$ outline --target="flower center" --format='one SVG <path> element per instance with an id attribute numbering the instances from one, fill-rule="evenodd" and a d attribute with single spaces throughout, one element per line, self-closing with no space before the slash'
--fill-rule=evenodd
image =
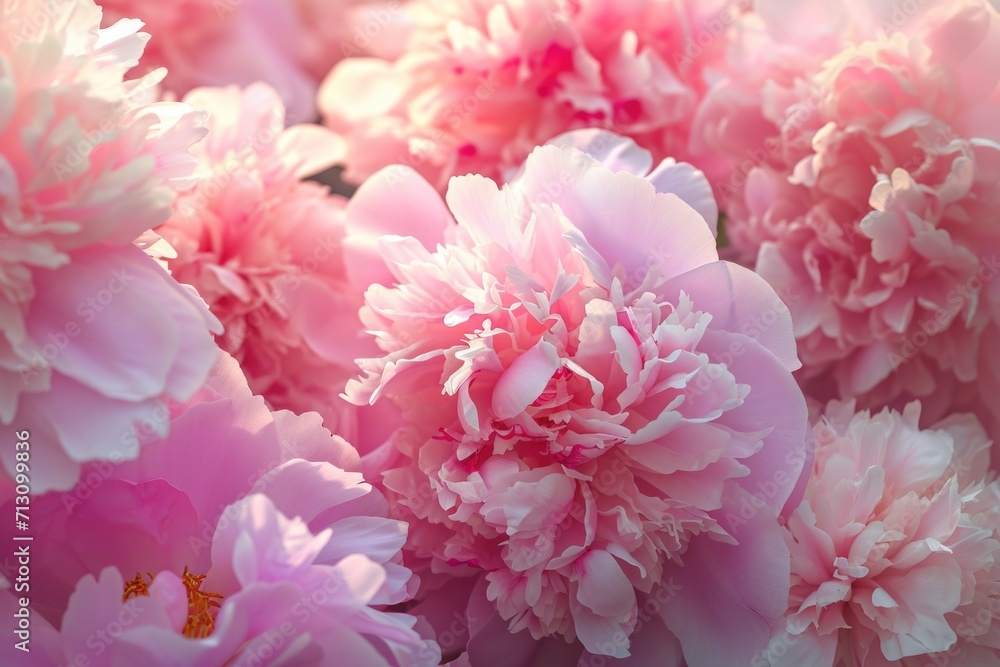
<path id="1" fill-rule="evenodd" d="M 188 615 L 183 632 L 184 636 L 194 639 L 201 639 L 209 636 L 214 629 L 215 619 L 213 608 L 220 607 L 221 594 L 200 590 L 206 575 L 195 575 L 185 566 L 182 578 L 182 582 L 186 589 L 188 602 Z M 148 586 L 153 582 L 153 574 L 147 572 L 148 584 L 141 573 L 137 573 L 135 577 L 124 584 L 123 602 L 131 598 L 149 595 Z"/>

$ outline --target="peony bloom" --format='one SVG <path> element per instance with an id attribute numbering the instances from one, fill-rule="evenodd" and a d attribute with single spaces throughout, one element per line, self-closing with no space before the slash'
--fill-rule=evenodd
<path id="1" fill-rule="evenodd" d="M 176 189 L 187 184 L 195 160 L 186 149 L 203 136 L 199 115 L 183 104 L 149 102 L 146 95 L 163 73 L 123 83 L 123 75 L 138 62 L 147 38 L 137 21 L 123 21 L 99 31 L 100 11 L 91 0 L 0 2 L 0 249 L 0 424 L 32 435 L 31 479 L 33 492 L 71 488 L 84 461 L 131 458 L 138 454 L 134 426 L 156 411 L 162 398 L 186 400 L 199 388 L 217 353 L 209 329 L 218 325 L 198 299 L 172 279 L 131 242 L 169 217 Z M 14 449 L 4 448 L 3 465 L 12 475 Z"/>
<path id="2" fill-rule="evenodd" d="M 680 590 L 662 608 L 661 649 L 697 667 L 746 662 L 762 648 L 785 601 L 787 556 L 775 519 L 795 490 L 805 459 L 805 404 L 789 372 L 798 366 L 787 309 L 765 283 L 749 271 L 717 259 L 711 191 L 701 172 L 669 160 L 654 169 L 652 157 L 625 137 L 583 130 L 534 151 L 516 181 L 501 188 L 482 176 L 457 177 L 450 185 L 446 208 L 430 184 L 405 167 L 385 169 L 365 184 L 348 205 L 348 221 L 369 220 L 369 238 L 356 240 L 354 261 L 368 265 L 380 255 L 387 269 L 372 272 L 362 316 L 384 356 L 360 361 L 365 376 L 348 384 L 347 397 L 361 405 L 387 398 L 400 407 L 405 423 L 392 437 L 396 458 L 386 457 L 382 479 L 396 516 L 411 523 L 409 551 L 433 572 L 477 576 L 498 622 L 484 625 L 519 634 L 512 642 L 556 636 L 602 656 L 626 657 L 643 601 L 667 584 Z M 505 654 L 494 652 L 473 664 L 501 664 Z M 468 622 L 485 624 L 481 612 Z"/>
<path id="3" fill-rule="evenodd" d="M 294 122 L 310 121 L 316 116 L 315 96 L 318 84 L 336 62 L 347 56 L 372 51 L 390 56 L 394 50 L 373 48 L 389 41 L 405 41 L 406 32 L 400 0 L 392 0 L 388 3 L 369 0 L 180 0 L 152 2 L 145 0 L 98 0 L 105 13 L 105 26 L 123 18 L 139 18 L 153 36 L 143 68 L 164 66 L 169 70 L 163 86 L 181 96 L 197 87 L 236 85 L 247 86 L 258 81 L 264 81 L 278 91 Z"/>
<path id="4" fill-rule="evenodd" d="M 955 415 L 925 430 L 919 429 L 920 403 L 908 404 L 902 414 L 886 409 L 877 414 L 855 411 L 854 403 L 831 402 L 816 429 L 815 465 L 803 501 L 789 519 L 786 530 L 792 557 L 792 584 L 787 618 L 777 626 L 771 645 L 754 664 L 775 666 L 862 667 L 949 665 L 956 667 L 995 667 L 1000 664 L 1000 504 L 1000 483 L 988 472 L 990 443 L 981 425 L 970 415 Z"/>
<path id="5" fill-rule="evenodd" d="M 209 138 L 192 149 L 199 161 L 199 185 L 179 197 L 173 217 L 156 231 L 176 250 L 165 262 L 176 279 L 196 287 L 225 328 L 218 343 L 239 361 L 254 392 L 263 395 L 273 407 L 298 412 L 318 411 L 324 416 L 327 428 L 352 441 L 359 436 L 359 410 L 338 397 L 356 370 L 354 359 L 372 354 L 376 348 L 365 338 L 356 313 L 362 304 L 363 287 L 352 287 L 345 268 L 342 246 L 344 198 L 330 195 L 327 187 L 300 179 L 329 167 L 339 141 L 331 132 L 317 125 L 297 125 L 285 129 L 284 109 L 276 92 L 262 83 L 245 88 L 197 89 L 184 98 L 186 103 L 208 113 Z"/>
<path id="6" fill-rule="evenodd" d="M 381 495 L 362 480 L 355 450 L 320 426 L 318 416 L 269 412 L 262 399 L 251 394 L 234 360 L 223 355 L 194 402 L 170 409 L 171 433 L 168 439 L 145 446 L 136 462 L 88 464 L 78 486 L 69 493 L 49 493 L 32 500 L 31 584 L 32 652 L 40 665 L 72 664 L 109 665 L 170 665 L 203 666 L 269 664 L 321 665 L 338 664 L 372 666 L 437 666 L 440 652 L 413 630 L 414 617 L 379 610 L 379 606 L 407 601 L 416 583 L 399 561 L 406 525 L 384 517 L 387 507 Z M 16 609 L 15 596 L 1 593 L 4 616 Z"/>
<path id="7" fill-rule="evenodd" d="M 734 256 L 755 268 L 790 305 L 804 368 L 802 380 L 817 399 L 856 397 L 866 408 L 890 404 L 898 408 L 914 397 L 922 399 L 929 422 L 958 409 L 973 409 L 989 424 L 999 424 L 1000 409 L 981 400 L 1000 387 L 1000 367 L 993 351 L 1000 339 L 996 323 L 1000 308 L 1000 236 L 992 219 L 1000 200 L 1000 76 L 993 64 L 1000 58 L 1000 14 L 984 0 L 945 1 L 886 5 L 884 14 L 871 14 L 880 4 L 762 1 L 742 20 L 725 81 L 707 97 L 699 113 L 696 134 L 711 150 L 721 151 L 737 162 L 737 169 L 717 184 L 728 217 L 727 228 Z"/>
<path id="8" fill-rule="evenodd" d="M 649 2 L 619 2 L 615 0 L 538 0 L 529 2 L 505 0 L 415 0 L 406 6 L 414 27 L 407 50 L 397 59 L 351 58 L 338 64 L 320 89 L 320 108 L 328 125 L 346 138 L 346 178 L 359 183 L 381 168 L 398 162 L 412 167 L 443 192 L 451 176 L 476 172 L 496 180 L 521 165 L 532 149 L 559 134 L 577 128 L 605 128 L 633 138 L 658 158 L 689 158 L 688 135 L 695 108 L 707 89 L 705 71 L 722 56 L 724 41 L 717 37 L 740 11 L 725 1 L 654 0 Z"/>

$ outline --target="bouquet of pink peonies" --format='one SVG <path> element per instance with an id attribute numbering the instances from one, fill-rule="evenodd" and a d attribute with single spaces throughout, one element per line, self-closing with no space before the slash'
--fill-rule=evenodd
<path id="1" fill-rule="evenodd" d="M 0 0 L 0 511 L 0 665 L 15 667 L 616 667 L 1000 667 L 1000 221 L 1000 8 L 994 0 L 186 0 Z"/>

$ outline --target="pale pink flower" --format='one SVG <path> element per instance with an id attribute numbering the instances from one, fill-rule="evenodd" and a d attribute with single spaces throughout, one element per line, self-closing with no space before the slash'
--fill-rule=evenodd
<path id="1" fill-rule="evenodd" d="M 733 159 L 737 169 L 716 184 L 723 198 L 733 256 L 754 267 L 790 305 L 804 368 L 802 377 L 808 392 L 820 399 L 857 397 L 867 407 L 889 404 L 899 408 L 914 396 L 925 400 L 925 419 L 932 421 L 960 408 L 975 410 L 994 431 L 1000 409 L 981 400 L 998 382 L 1000 367 L 990 360 L 1000 306 L 1000 233 L 993 220 L 1000 198 L 1000 73 L 994 65 L 1000 57 L 1000 14 L 984 0 L 940 1 L 921 3 L 843 3 L 762 0 L 742 19 L 724 82 L 707 96 L 696 123 L 698 140 Z"/>
<path id="2" fill-rule="evenodd" d="M 175 279 L 195 286 L 226 329 L 217 341 L 239 361 L 254 391 L 264 396 L 272 406 L 297 412 L 318 411 L 325 417 L 327 428 L 354 442 L 362 435 L 359 410 L 339 397 L 348 379 L 356 373 L 355 359 L 376 352 L 357 317 L 366 284 L 354 286 L 348 278 L 343 258 L 344 198 L 331 195 L 326 187 L 302 178 L 331 166 L 339 141 L 328 129 L 309 124 L 285 127 L 285 110 L 276 92 L 263 83 L 245 88 L 195 89 L 183 101 L 208 113 L 209 138 L 192 149 L 199 163 L 197 186 L 179 197 L 172 219 L 156 230 L 176 251 L 165 261 Z"/>
<path id="3" fill-rule="evenodd" d="M 398 163 L 410 165 L 443 193 L 451 176 L 472 173 L 498 179 L 520 166 L 533 148 L 568 130 L 591 127 L 610 129 L 633 138 L 659 158 L 691 159 L 687 138 L 695 108 L 708 87 L 705 73 L 724 51 L 722 33 L 740 11 L 723 0 L 654 0 L 647 2 L 608 0 L 416 0 L 406 5 L 414 26 L 406 51 L 394 61 L 377 58 L 352 58 L 338 63 L 320 90 L 320 109 L 328 125 L 346 137 L 346 179 L 359 183 L 382 167 Z"/>
<path id="4" fill-rule="evenodd" d="M 653 157 L 630 140 L 604 132 L 581 131 L 533 151 L 517 180 L 501 188 L 481 175 L 453 179 L 444 205 L 431 185 L 405 166 L 385 169 L 364 185 L 347 206 L 348 221 L 370 220 L 369 236 L 354 245 L 353 261 L 369 264 L 380 255 L 386 268 L 372 273 L 362 317 L 385 356 L 361 361 L 364 377 L 347 385 L 348 398 L 360 404 L 390 398 L 402 411 L 406 425 L 393 436 L 395 458 L 387 457 L 382 478 L 395 515 L 411 522 L 409 549 L 435 572 L 482 576 L 483 599 L 499 618 L 491 623 L 480 613 L 475 622 L 517 634 L 517 642 L 554 636 L 596 654 L 626 657 L 642 602 L 669 584 L 679 590 L 661 608 L 666 629 L 651 639 L 694 667 L 745 662 L 761 649 L 784 602 L 787 555 L 775 520 L 798 483 L 805 459 L 805 404 L 789 372 L 798 366 L 787 309 L 765 283 L 748 270 L 718 260 L 712 224 L 698 211 L 715 212 L 708 184 L 700 172 L 671 160 L 653 168 Z M 753 501 L 750 530 L 738 510 Z M 502 652 L 481 664 L 508 664 Z"/>
<path id="5" fill-rule="evenodd" d="M 99 31 L 100 9 L 90 0 L 0 2 L 0 261 L 0 422 L 7 428 L 31 432 L 33 492 L 72 487 L 83 461 L 137 456 L 132 426 L 156 410 L 162 398 L 187 399 L 202 383 L 217 353 L 209 329 L 219 326 L 197 298 L 176 282 L 131 242 L 169 217 L 176 188 L 188 184 L 195 160 L 186 149 L 204 135 L 199 115 L 185 105 L 151 102 L 149 94 L 161 73 L 123 83 L 124 73 L 137 63 L 147 38 L 136 21 L 123 21 Z M 4 469 L 14 474 L 14 448 L 3 448 Z"/>
<path id="6" fill-rule="evenodd" d="M 779 666 L 849 667 L 951 665 L 955 667 L 987 667 L 1000 665 L 1000 545 L 998 541 L 1000 485 L 988 472 L 990 442 L 980 424 L 970 415 L 956 415 L 921 431 L 919 402 L 910 403 L 901 414 L 887 408 L 877 414 L 855 411 L 855 404 L 831 402 L 815 430 L 815 466 L 801 506 L 790 516 L 786 530 L 792 557 L 792 585 L 787 618 L 777 626 L 772 643 L 755 664 Z"/>
<path id="7" fill-rule="evenodd" d="M 437 666 L 440 652 L 414 632 L 415 617 L 380 610 L 381 606 L 406 602 L 417 584 L 400 560 L 407 526 L 386 517 L 387 503 L 358 473 L 358 455 L 349 444 L 322 428 L 317 414 L 270 413 L 261 398 L 252 395 L 234 359 L 223 355 L 196 399 L 160 415 L 172 424 L 169 438 L 145 446 L 136 462 L 88 464 L 77 487 L 68 493 L 50 493 L 32 499 L 31 614 L 35 638 L 31 646 L 39 664 L 81 664 L 81 655 L 92 665 L 172 665 L 201 666 L 270 664 L 279 659 L 295 665 Z M 0 591 L 4 616 L 16 609 L 15 595 Z M 8 640 L 2 650 L 17 656 Z M 16 568 L 6 578 L 15 582 Z M 12 502 L 3 509 L 13 514 Z"/>
<path id="8" fill-rule="evenodd" d="M 105 26 L 125 17 L 141 19 L 152 36 L 146 67 L 167 67 L 168 75 L 164 83 L 165 89 L 181 95 L 199 86 L 248 85 L 256 81 L 265 81 L 278 90 L 296 122 L 310 120 L 315 114 L 314 99 L 318 80 L 307 72 L 299 61 L 298 50 L 305 30 L 292 2 L 268 0 L 172 0 L 168 2 L 151 2 L 144 0 L 98 0 L 105 12 Z"/>
<path id="9" fill-rule="evenodd" d="M 98 0 L 105 13 L 104 25 L 109 25 L 122 18 L 137 18 L 144 22 L 152 37 L 142 71 L 155 67 L 166 67 L 168 71 L 163 87 L 180 96 L 197 87 L 237 85 L 245 86 L 262 80 L 278 91 L 294 122 L 311 121 L 317 116 L 315 98 L 318 85 L 334 64 L 346 56 L 373 53 L 391 55 L 405 44 L 406 29 L 401 0 L 382 1 L 364 0 L 171 0 L 160 2 L 145 0 Z"/>

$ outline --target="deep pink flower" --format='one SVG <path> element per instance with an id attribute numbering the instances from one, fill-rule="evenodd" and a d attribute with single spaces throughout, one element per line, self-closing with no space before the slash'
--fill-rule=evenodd
<path id="1" fill-rule="evenodd" d="M 183 104 L 151 102 L 149 93 L 159 76 L 123 82 L 124 73 L 137 63 L 146 40 L 137 21 L 123 21 L 99 31 L 100 11 L 91 0 L 27 0 L 0 4 L 0 260 L 0 422 L 6 428 L 31 431 L 33 492 L 70 488 L 75 482 L 82 462 L 137 456 L 133 426 L 156 410 L 163 398 L 186 400 L 202 383 L 217 354 L 209 329 L 219 326 L 198 299 L 177 283 L 131 242 L 169 217 L 176 188 L 188 185 L 195 161 L 186 149 L 204 135 L 199 116 Z M 3 448 L 3 464 L 8 474 L 14 471 L 14 448 Z"/>
<path id="2" fill-rule="evenodd" d="M 721 34 L 740 11 L 723 0 L 624 2 L 613 0 L 537 0 L 530 2 L 486 0 L 417 0 L 406 5 L 414 26 L 407 50 L 397 59 L 351 58 L 338 64 L 320 89 L 320 108 L 328 125 L 346 137 L 346 178 L 359 183 L 384 166 L 399 163 L 411 166 L 443 193 L 451 176 L 475 172 L 494 179 L 505 178 L 537 146 L 568 130 L 591 127 L 610 129 L 633 138 L 658 158 L 689 159 L 688 138 L 693 112 L 708 86 L 704 72 L 724 53 Z"/>
<path id="3" fill-rule="evenodd" d="M 955 415 L 925 430 L 919 429 L 920 403 L 909 404 L 902 414 L 885 408 L 881 413 L 855 412 L 854 404 L 831 402 L 815 431 L 815 465 L 802 505 L 790 516 L 786 531 L 792 558 L 792 584 L 788 616 L 777 627 L 771 645 L 755 664 L 794 667 L 953 665 L 957 667 L 994 667 L 1000 664 L 1000 482 L 988 474 L 990 442 L 980 424 L 970 415 Z"/>
<path id="4" fill-rule="evenodd" d="M 172 424 L 169 438 L 145 446 L 138 460 L 118 464 L 89 464 L 72 492 L 46 494 L 32 500 L 31 610 L 34 635 L 31 655 L 38 665 L 81 664 L 81 655 L 91 665 L 172 665 L 201 666 L 271 664 L 279 658 L 296 665 L 437 666 L 440 652 L 414 632 L 414 617 L 379 610 L 379 606 L 407 601 L 417 584 L 399 557 L 406 536 L 406 524 L 386 518 L 386 500 L 361 478 L 357 454 L 349 444 L 322 428 L 317 414 L 270 413 L 262 399 L 251 394 L 234 359 L 223 355 L 196 400 L 159 415 Z M 16 593 L 0 591 L 0 603 L 7 617 L 17 608 Z M 25 664 L 9 640 L 1 650 L 11 664 Z M 7 581 L 14 582 L 16 571 L 6 571 Z M 13 515 L 12 502 L 3 511 Z"/>
<path id="5" fill-rule="evenodd" d="M 780 575 L 788 558 L 774 519 L 796 487 L 805 458 L 805 406 L 788 370 L 798 367 L 787 309 L 764 282 L 747 270 L 718 260 L 713 232 L 714 202 L 702 173 L 669 160 L 654 169 L 652 156 L 626 138 L 585 130 L 533 151 L 517 180 L 501 188 L 482 176 L 458 177 L 449 186 L 446 209 L 430 184 L 405 167 L 386 168 L 365 184 L 348 206 L 347 219 L 371 221 L 369 238 L 355 244 L 354 262 L 365 263 L 380 255 L 388 271 L 373 271 L 362 317 L 385 356 L 361 361 L 364 377 L 347 385 L 347 395 L 359 404 L 390 398 L 402 411 L 406 425 L 394 435 L 395 457 L 385 459 L 384 484 L 395 515 L 412 523 L 409 548 L 435 572 L 485 576 L 482 585 L 504 631 L 522 632 L 515 642 L 552 636 L 579 641 L 591 653 L 625 657 L 643 600 L 671 581 L 680 590 L 663 605 L 659 641 L 694 667 L 745 662 L 764 645 L 788 579 Z M 736 576 L 754 583 L 730 587 Z"/>
<path id="6" fill-rule="evenodd" d="M 699 112 L 696 135 L 710 149 L 723 152 L 738 164 L 735 171 L 715 185 L 724 198 L 734 256 L 755 268 L 790 304 L 808 392 L 820 399 L 857 397 L 864 406 L 902 405 L 915 396 L 924 401 L 925 419 L 933 421 L 960 408 L 974 409 L 994 431 L 999 408 L 982 400 L 999 386 L 1000 367 L 994 360 L 1000 310 L 1000 237 L 993 219 L 1000 197 L 1000 74 L 993 65 L 1000 56 L 1000 13 L 984 0 L 942 1 L 919 3 L 840 3 L 763 0 L 742 21 L 727 69 L 728 78 L 709 94 Z"/>

